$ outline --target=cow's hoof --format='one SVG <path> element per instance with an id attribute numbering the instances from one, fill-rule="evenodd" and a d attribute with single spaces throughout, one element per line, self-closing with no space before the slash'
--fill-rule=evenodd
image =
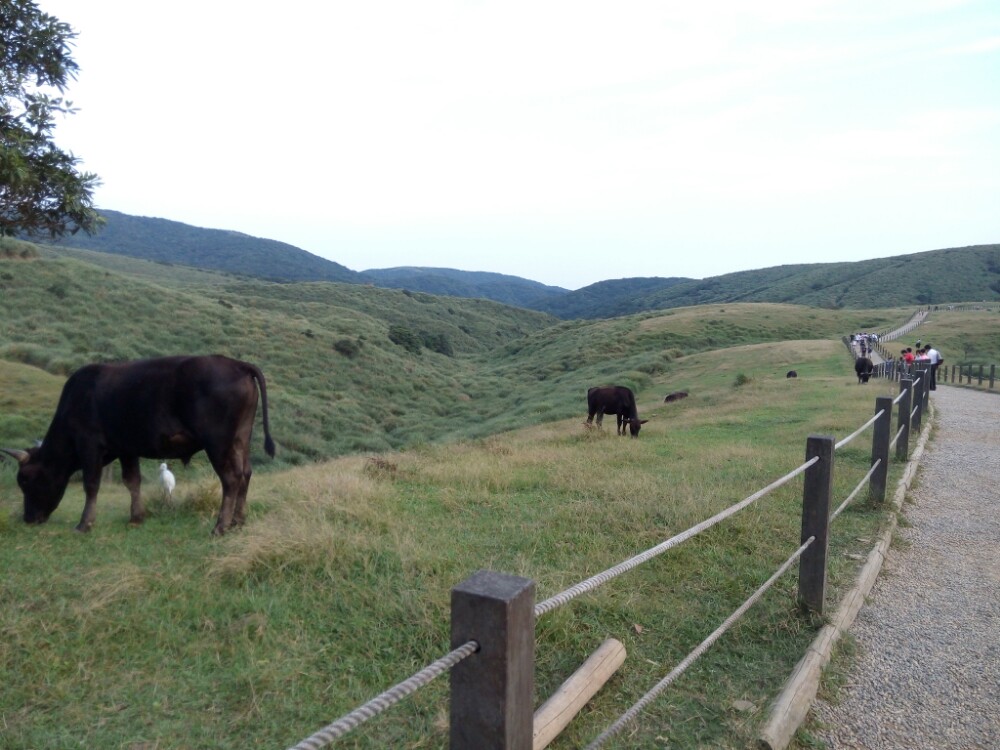
<path id="1" fill-rule="evenodd" d="M 221 525 L 217 524 L 212 530 L 211 535 L 217 537 L 225 535 L 225 528 Z"/>
<path id="2" fill-rule="evenodd" d="M 93 524 L 91 523 L 86 524 L 80 523 L 73 529 L 79 533 L 87 533 L 91 531 Z"/>
<path id="3" fill-rule="evenodd" d="M 139 518 L 130 518 L 128 524 L 131 527 L 137 527 L 142 525 L 145 519 L 141 517 Z"/>

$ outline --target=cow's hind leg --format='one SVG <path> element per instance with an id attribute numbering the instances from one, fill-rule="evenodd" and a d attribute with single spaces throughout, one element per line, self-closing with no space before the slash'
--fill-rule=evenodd
<path id="1" fill-rule="evenodd" d="M 129 490 L 131 501 L 130 517 L 129 524 L 136 525 L 143 523 L 145 516 L 144 506 L 141 497 L 141 474 L 138 457 L 120 457 L 119 461 L 121 466 L 123 483 Z"/>
<path id="2" fill-rule="evenodd" d="M 212 533 L 218 537 L 235 525 L 242 523 L 245 518 L 245 504 L 250 472 L 249 457 L 243 458 L 241 451 L 234 449 L 221 457 L 210 455 L 210 459 L 222 484 L 222 501 L 218 518 Z"/>
<path id="3" fill-rule="evenodd" d="M 248 458 L 242 474 L 242 481 L 237 489 L 234 512 L 230 527 L 240 527 L 245 523 L 246 517 L 246 504 L 249 484 L 252 473 L 252 469 Z"/>
<path id="4" fill-rule="evenodd" d="M 228 528 L 232 525 L 235 503 L 237 482 L 231 469 L 227 467 L 227 469 L 218 473 L 222 484 L 222 500 L 219 515 L 215 526 L 212 532 L 213 535 L 218 536 L 223 535 Z"/>

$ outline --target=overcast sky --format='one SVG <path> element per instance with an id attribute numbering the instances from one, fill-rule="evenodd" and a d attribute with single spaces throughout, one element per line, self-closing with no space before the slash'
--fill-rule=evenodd
<path id="1" fill-rule="evenodd" d="M 59 122 L 55 140 L 103 178 L 96 197 L 98 207 L 282 240 L 357 270 L 408 265 L 506 273 L 572 289 L 605 279 L 639 276 L 704 277 L 789 263 L 849 261 L 1000 241 L 1000 3 L 995 0 L 666 0 L 599 2 L 395 0 L 176 0 L 153 4 L 134 0 L 37 0 L 40 7 L 76 28 L 79 76 L 68 92 L 80 112 Z"/>

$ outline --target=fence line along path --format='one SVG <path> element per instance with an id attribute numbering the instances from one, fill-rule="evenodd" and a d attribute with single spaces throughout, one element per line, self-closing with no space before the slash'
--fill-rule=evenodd
<path id="1" fill-rule="evenodd" d="M 906 544 L 892 546 L 883 572 L 851 629 L 858 647 L 846 681 L 832 702 L 818 701 L 813 708 L 813 732 L 833 750 L 864 748 L 895 750 L 1000 747 L 1000 475 L 997 470 L 1000 453 L 1000 398 L 988 393 L 940 385 L 931 397 L 936 411 L 936 434 L 926 447 L 918 477 L 901 511 L 908 522 L 895 532 Z"/>

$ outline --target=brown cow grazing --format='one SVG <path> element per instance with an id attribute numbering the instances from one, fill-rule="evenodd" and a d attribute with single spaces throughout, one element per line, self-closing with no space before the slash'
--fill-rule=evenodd
<path id="1" fill-rule="evenodd" d="M 274 457 L 275 447 L 269 432 L 266 384 L 261 370 L 252 364 L 217 355 L 213 356 L 176 356 L 120 363 L 88 364 L 72 374 L 65 384 L 54 416 L 42 444 L 25 450 L 1 449 L 20 463 L 17 480 L 24 497 L 24 520 L 28 523 L 44 523 L 60 503 L 72 473 L 82 470 L 86 501 L 77 531 L 86 532 L 93 526 L 102 467 L 117 459 L 131 496 L 131 523 L 142 523 L 145 514 L 140 494 L 140 458 L 180 459 L 187 463 L 194 454 L 204 449 L 222 484 L 222 504 L 213 534 L 219 535 L 245 521 L 247 491 L 252 472 L 249 454 L 259 389 L 263 410 L 264 446 L 267 454 Z"/>
<path id="2" fill-rule="evenodd" d="M 649 420 L 639 420 L 634 394 L 629 388 L 622 386 L 601 386 L 588 389 L 588 418 L 585 425 L 590 427 L 596 413 L 598 427 L 601 427 L 603 414 L 615 414 L 617 418 L 617 434 L 624 435 L 626 424 L 632 437 L 638 437 L 640 426 Z"/>
<path id="3" fill-rule="evenodd" d="M 669 403 L 677 401 L 688 397 L 688 391 L 676 391 L 667 395 L 664 399 L 664 403 Z"/>

